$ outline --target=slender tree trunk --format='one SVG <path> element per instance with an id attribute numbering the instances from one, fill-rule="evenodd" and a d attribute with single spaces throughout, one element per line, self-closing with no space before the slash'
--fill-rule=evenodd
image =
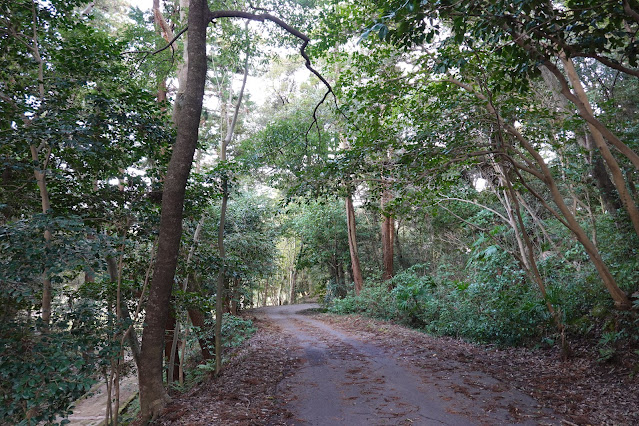
<path id="1" fill-rule="evenodd" d="M 485 106 L 488 112 L 495 115 L 498 125 L 517 140 L 524 150 L 528 152 L 534 159 L 540 170 L 534 170 L 525 166 L 513 164 L 521 169 L 533 174 L 543 181 L 550 192 L 555 203 L 559 209 L 560 213 L 551 208 L 544 199 L 537 194 L 524 180 L 520 178 L 521 183 L 527 187 L 541 201 L 544 206 L 568 228 L 582 245 L 599 274 L 604 285 L 610 294 L 615 304 L 618 309 L 630 309 L 632 304 L 627 294 L 620 289 L 614 277 L 598 251 L 566 204 L 563 196 L 559 190 L 551 172 L 542 156 L 516 128 L 504 122 L 499 114 L 485 95 L 476 91 L 470 86 L 451 77 L 447 80 L 460 87 L 484 101 L 488 102 Z"/>
<path id="2" fill-rule="evenodd" d="M 174 38 L 174 34 L 165 18 L 164 17 L 160 9 L 160 0 L 153 0 L 153 5 L 152 9 L 157 33 L 168 43 Z M 162 78 L 158 83 L 157 102 L 165 102 L 167 99 L 167 93 L 166 78 Z M 186 62 L 179 65 L 180 72 L 185 81 Z M 187 2 L 183 0 L 181 6 L 187 7 Z M 175 52 L 175 48 L 172 44 L 170 48 L 173 53 Z M 181 22 L 186 20 L 184 16 L 182 16 Z M 182 81 L 178 84 L 185 83 L 187 82 Z M 182 9 L 183 13 L 187 9 Z M 186 45 L 184 50 L 186 53 Z M 187 56 L 185 52 L 185 57 Z"/>
<path id="3" fill-rule="evenodd" d="M 178 369 L 175 368 L 175 363 L 179 364 L 179 353 L 177 353 L 177 348 L 174 344 L 174 338 L 178 337 L 177 321 L 175 315 L 175 313 L 172 308 L 169 312 L 165 326 L 164 353 L 167 368 L 166 369 L 166 379 L 169 384 L 173 381 L 179 380 Z"/>
<path id="4" fill-rule="evenodd" d="M 386 211 L 383 218 L 381 230 L 383 263 L 383 268 L 382 281 L 388 281 L 393 277 L 394 265 L 393 263 L 394 259 L 394 246 L 393 241 L 395 232 L 394 229 L 394 221 L 393 216 Z M 392 196 L 388 190 L 385 190 L 382 195 L 381 200 L 381 208 L 384 212 L 385 206 L 391 201 Z"/>
<path id="5" fill-rule="evenodd" d="M 182 367 L 179 356 L 178 342 L 180 331 L 180 324 L 174 316 L 173 310 L 170 314 L 173 318 L 172 324 L 167 323 L 167 331 L 166 336 L 170 341 L 165 342 L 165 357 L 169 361 L 168 365 L 167 382 L 171 383 L 171 380 L 182 380 Z M 186 267 L 188 268 L 195 252 L 196 247 L 200 237 L 201 232 L 205 219 L 204 213 L 199 220 L 193 235 L 193 242 L 189 250 L 186 261 Z M 188 274 L 183 280 L 182 291 L 186 292 L 189 288 L 194 289 Z M 195 316 L 197 320 L 202 315 L 196 307 L 188 307 L 189 317 Z M 210 354 L 202 345 L 202 353 L 203 359 L 207 359 Z M 174 369 L 176 360 L 178 364 L 178 370 Z M 201 325 L 204 326 L 203 319 Z"/>
<path id="6" fill-rule="evenodd" d="M 129 344 L 134 361 L 139 372 L 140 364 L 140 352 L 141 352 L 139 340 L 135 328 L 131 327 L 126 332 L 125 337 Z M 121 279 L 118 266 L 117 266 L 115 258 L 109 256 L 106 258 L 107 272 L 112 282 L 117 282 Z M 120 302 L 120 308 L 122 316 L 136 320 L 132 318 L 128 309 L 125 303 Z"/>
<path id="7" fill-rule="evenodd" d="M 218 234 L 218 249 L 221 262 L 216 289 L 216 322 L 215 327 L 216 343 L 215 347 L 216 367 L 216 375 L 221 371 L 222 344 L 221 338 L 223 303 L 223 295 L 224 285 L 226 280 L 225 273 L 224 229 L 228 198 L 228 178 L 225 174 L 222 179 L 222 192 L 223 196 L 220 213 L 220 220 Z M 221 145 L 220 154 L 220 163 L 226 162 L 226 152 L 228 144 L 232 141 L 247 81 L 249 65 L 249 40 L 247 35 L 246 58 L 245 62 L 243 80 L 238 99 L 230 125 L 228 126 L 226 135 Z"/>
<path id="8" fill-rule="evenodd" d="M 348 239 L 351 262 L 351 267 L 355 294 L 359 295 L 363 287 L 363 280 L 359 256 L 357 244 L 356 231 L 356 226 L 355 213 L 351 195 L 346 197 L 345 202 L 347 221 Z"/>
<path id="9" fill-rule="evenodd" d="M 290 279 L 289 278 L 290 285 L 290 289 L 289 298 L 290 304 L 294 304 L 295 302 L 296 297 L 297 271 L 294 267 L 291 267 L 289 271 Z"/>
<path id="10" fill-rule="evenodd" d="M 141 413 L 142 420 L 147 420 L 157 417 L 169 399 L 162 381 L 162 357 L 164 334 L 164 326 L 168 315 L 170 299 L 177 263 L 181 236 L 184 198 L 186 184 L 190 171 L 197 142 L 206 75 L 206 31 L 208 23 L 208 4 L 203 0 L 191 0 L 189 7 L 188 55 L 189 59 L 187 85 L 177 116 L 177 137 L 164 181 L 157 257 L 146 309 L 146 327 L 143 334 L 139 380 Z"/>
<path id="11" fill-rule="evenodd" d="M 265 281 L 264 286 L 264 293 L 263 306 L 267 306 L 268 295 L 269 285 L 269 280 L 268 277 Z"/>
<path id="12" fill-rule="evenodd" d="M 396 249 L 397 257 L 398 261 L 401 268 L 404 269 L 408 268 L 409 264 L 406 259 L 404 255 L 402 248 L 402 244 L 400 238 L 400 234 L 401 222 L 398 222 L 394 233 L 395 251 Z"/>
<path id="13" fill-rule="evenodd" d="M 47 214 L 51 208 L 49 195 L 46 183 L 46 172 L 51 152 L 51 147 L 47 148 L 45 157 L 43 163 L 39 160 L 40 148 L 34 145 L 29 146 L 33 162 L 35 166 L 34 170 L 34 174 L 40 194 L 42 209 L 42 213 Z M 33 18 L 32 26 L 33 34 L 31 50 L 34 60 L 37 64 L 38 68 L 38 92 L 40 101 L 44 101 L 45 92 L 44 81 L 44 62 L 41 58 L 38 37 L 38 19 L 34 2 L 32 5 Z M 43 270 L 43 282 L 41 310 L 41 318 L 46 326 L 50 323 L 53 296 L 52 291 L 52 285 L 48 269 Z M 49 247 L 52 237 L 51 231 L 48 228 L 44 233 L 45 245 Z M 25 123 L 30 123 L 29 119 L 25 118 Z"/>
<path id="14" fill-rule="evenodd" d="M 514 189 L 510 178 L 505 170 L 500 167 L 500 172 L 506 184 L 507 196 L 510 200 L 508 207 L 514 214 L 517 220 L 514 224 L 514 230 L 517 234 L 521 233 L 521 237 L 525 245 L 520 247 L 522 258 L 526 259 L 526 262 L 529 275 L 537 285 L 544 300 L 547 308 L 554 321 L 561 338 L 561 344 L 562 356 L 565 360 L 571 355 L 572 351 L 566 339 L 565 328 L 560 312 L 552 305 L 548 299 L 545 283 L 539 271 L 535 257 L 533 245 L 529 237 L 522 217 L 517 195 Z M 512 217 L 511 211 L 508 216 Z"/>
<path id="15" fill-rule="evenodd" d="M 603 160 L 600 154 L 593 150 L 592 161 L 592 174 L 596 187 L 598 189 L 606 211 L 614 216 L 621 207 L 616 191 L 615 185 L 613 183 L 610 179 Z"/>
<path id="16" fill-rule="evenodd" d="M 590 152 L 590 157 L 588 161 L 591 167 L 591 172 L 596 186 L 604 203 L 605 208 L 610 214 L 614 214 L 621 206 L 615 191 L 615 187 L 609 177 L 601 157 L 595 149 L 595 147 L 589 137 L 588 131 L 585 131 L 584 136 L 577 136 L 578 144 Z M 569 100 L 562 94 L 562 88 L 561 84 L 554 74 L 545 66 L 541 66 L 542 76 L 547 85 L 550 89 L 554 99 L 564 112 L 557 120 L 564 120 L 569 119 L 574 113 L 574 104 L 571 109 Z"/>
<path id="17" fill-rule="evenodd" d="M 550 59 L 543 59 L 542 63 L 557 79 L 561 86 L 561 93 L 571 102 L 576 106 L 579 114 L 587 123 L 599 131 L 603 137 L 611 143 L 621 153 L 629 160 L 630 160 L 636 169 L 639 170 L 639 155 L 627 145 L 624 143 L 601 122 L 594 115 L 582 101 L 571 90 L 568 82 L 558 67 Z M 544 57 L 536 49 L 528 36 L 514 31 L 506 26 L 506 30 L 510 32 L 515 42 L 522 48 L 536 57 Z M 563 59 L 561 54 L 559 59 Z"/>

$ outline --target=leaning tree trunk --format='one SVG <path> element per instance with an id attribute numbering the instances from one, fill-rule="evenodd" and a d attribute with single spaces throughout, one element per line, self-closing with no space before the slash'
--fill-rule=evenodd
<path id="1" fill-rule="evenodd" d="M 206 58 L 206 32 L 208 21 L 208 4 L 203 0 L 191 0 L 188 21 L 188 51 L 189 61 L 187 75 L 187 86 L 182 99 L 178 99 L 179 109 L 176 116 L 177 137 L 164 182 L 157 257 L 146 309 L 146 326 L 143 333 L 139 381 L 141 413 L 142 419 L 147 420 L 157 417 L 169 399 L 162 381 L 163 371 L 162 359 L 165 323 L 168 315 L 170 299 L 178 257 L 182 228 L 183 208 L 186 184 L 190 171 L 197 143 L 207 67 Z"/>
<path id="2" fill-rule="evenodd" d="M 632 196 L 626 187 L 626 183 L 621 168 L 612 153 L 600 130 L 591 123 L 588 123 L 589 128 L 595 144 L 599 150 L 603 159 L 610 169 L 614 184 L 634 228 L 636 234 L 639 235 L 639 210 Z M 571 59 L 562 55 L 561 59 L 569 79 L 575 92 L 576 96 L 582 104 L 582 108 L 589 114 L 594 115 L 588 99 Z"/>
<path id="3" fill-rule="evenodd" d="M 632 302 L 626 293 L 620 289 L 614 277 L 600 254 L 598 249 L 592 242 L 566 204 L 564 198 L 556 184 L 551 172 L 544 159 L 531 143 L 512 125 L 505 123 L 495 108 L 484 94 L 476 91 L 472 86 L 461 82 L 450 76 L 447 80 L 451 83 L 473 94 L 479 99 L 486 102 L 485 107 L 487 111 L 495 116 L 498 125 L 518 141 L 521 147 L 531 155 L 539 168 L 538 170 L 516 163 L 512 158 L 508 160 L 518 168 L 536 176 L 546 185 L 559 212 L 556 211 L 548 205 L 545 199 L 538 194 L 520 177 L 520 181 L 544 206 L 548 210 L 568 228 L 582 245 L 601 278 L 603 284 L 610 294 L 617 308 L 623 310 L 632 308 Z"/>

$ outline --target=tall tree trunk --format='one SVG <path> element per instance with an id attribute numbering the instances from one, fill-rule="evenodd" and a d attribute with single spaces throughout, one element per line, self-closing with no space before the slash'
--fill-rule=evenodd
<path id="1" fill-rule="evenodd" d="M 41 162 L 40 156 L 42 148 L 33 144 L 29 146 L 34 166 L 34 177 L 36 180 L 40 195 L 43 214 L 47 214 L 51 207 L 50 202 L 50 198 L 46 183 L 46 172 L 51 154 L 51 146 L 47 147 L 45 157 Z M 33 58 L 38 68 L 38 93 L 40 102 L 44 102 L 45 93 L 44 80 L 44 73 L 45 65 L 40 53 L 40 49 L 38 35 L 38 18 L 35 4 L 35 0 L 31 5 L 32 9 L 32 44 L 30 48 Z M 43 273 L 42 298 L 41 301 L 41 317 L 44 324 L 48 326 L 50 322 L 53 296 L 51 280 L 49 276 L 49 271 L 46 267 Z M 46 229 L 44 233 L 45 246 L 49 247 L 52 237 L 51 231 Z M 27 118 L 26 115 L 23 119 L 26 126 L 39 117 Z M 47 146 L 43 141 L 41 147 Z"/>
<path id="2" fill-rule="evenodd" d="M 355 213 L 351 195 L 348 195 L 345 200 L 349 249 L 351 261 L 351 268 L 355 294 L 359 295 L 363 287 L 363 280 L 359 256 L 357 245 Z"/>
<path id="3" fill-rule="evenodd" d="M 292 266 L 290 269 L 290 296 L 289 298 L 290 304 L 294 304 L 296 300 L 297 282 L 297 277 L 298 273 L 296 269 Z"/>
<path id="4" fill-rule="evenodd" d="M 52 285 L 48 270 L 46 267 L 43 273 L 42 302 L 41 305 L 41 319 L 47 326 L 50 322 L 52 305 Z M 51 151 L 49 147 L 42 169 L 34 169 L 34 175 L 39 189 L 42 208 L 42 213 L 47 214 L 51 208 L 49 195 L 46 183 L 46 178 L 45 171 Z M 34 164 L 39 164 L 39 155 L 36 147 L 31 144 L 30 148 Z M 52 237 L 51 231 L 47 228 L 44 233 L 44 244 L 49 247 Z"/>
<path id="5" fill-rule="evenodd" d="M 216 289 L 216 322 L 215 326 L 216 344 L 215 348 L 216 366 L 216 375 L 221 371 L 222 345 L 221 338 L 223 303 L 223 293 L 225 281 L 225 267 L 224 234 L 225 218 L 228 200 L 228 178 L 225 174 L 222 178 L 222 192 L 223 196 L 220 213 L 220 220 L 218 234 L 218 249 L 221 262 Z M 247 27 L 246 57 L 244 67 L 244 72 L 242 84 L 231 122 L 227 129 L 226 135 L 222 142 L 220 152 L 220 163 L 226 162 L 226 155 L 227 147 L 232 141 L 247 81 L 249 65 L 249 51 L 248 22 Z"/>
<path id="6" fill-rule="evenodd" d="M 182 228 L 183 207 L 186 183 L 189 175 L 198 138 L 198 133 L 203 99 L 207 65 L 206 60 L 206 31 L 208 23 L 208 4 L 203 0 L 191 0 L 189 6 L 188 27 L 188 70 L 187 85 L 177 116 L 177 137 L 164 181 L 157 257 L 146 309 L 145 327 L 142 342 L 139 381 L 141 413 L 142 419 L 147 420 L 157 417 L 169 399 L 162 381 L 162 358 L 164 335 L 164 328 L 169 311 L 169 303 L 177 264 Z"/>
<path id="7" fill-rule="evenodd" d="M 390 191 L 386 190 L 382 193 L 381 202 L 381 209 L 384 213 L 381 230 L 383 264 L 382 281 L 390 280 L 393 276 L 394 262 L 394 246 L 393 242 L 394 236 L 394 220 L 392 215 L 388 212 L 384 212 L 385 208 L 392 198 Z"/>

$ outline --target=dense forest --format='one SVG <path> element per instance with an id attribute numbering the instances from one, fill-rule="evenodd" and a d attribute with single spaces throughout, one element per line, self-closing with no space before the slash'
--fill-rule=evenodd
<path id="1" fill-rule="evenodd" d="M 197 363 L 219 373 L 226 350 L 252 331 L 251 323 L 236 314 L 250 307 L 294 303 L 301 298 L 317 298 L 332 312 L 361 314 L 395 321 L 430 333 L 495 344 L 555 347 L 569 360 L 574 341 L 586 341 L 599 362 L 621 363 L 639 372 L 639 66 L 639 5 L 635 0 L 563 1 L 333 0 L 154 0 L 152 9 L 142 10 L 123 1 L 0 0 L 0 424 L 61 423 L 71 404 L 101 380 L 115 399 L 106 420 L 117 424 L 119 382 L 132 371 L 138 371 L 142 419 L 155 418 L 167 401 L 166 386 L 181 385 Z"/>

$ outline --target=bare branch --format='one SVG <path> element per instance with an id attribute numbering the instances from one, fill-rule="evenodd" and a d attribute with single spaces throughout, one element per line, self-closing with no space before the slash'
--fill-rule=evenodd
<path id="1" fill-rule="evenodd" d="M 173 51 L 174 50 L 172 46 L 182 34 L 188 30 L 188 26 L 186 26 L 186 27 L 179 31 L 168 43 L 168 44 L 161 48 L 156 50 L 156 51 L 150 53 L 150 55 L 154 55 L 159 53 L 171 47 Z"/>
<path id="2" fill-rule="evenodd" d="M 514 170 L 520 182 L 544 207 L 558 220 L 565 226 L 569 229 L 573 230 L 572 229 L 569 224 L 559 212 L 558 212 L 548 204 L 544 197 L 541 196 L 537 191 L 533 189 L 521 175 L 517 169 Z"/>
<path id="3" fill-rule="evenodd" d="M 461 198 L 453 197 L 445 197 L 441 196 L 441 197 L 437 204 L 443 201 L 457 201 L 466 203 L 474 205 L 483 209 L 491 212 L 496 215 L 500 218 L 506 223 L 510 223 L 508 219 L 500 213 L 493 209 L 489 207 L 478 202 Z"/>
<path id="4" fill-rule="evenodd" d="M 501 242 L 488 230 L 480 227 L 464 219 L 449 209 L 445 206 L 441 205 L 440 199 L 436 204 L 440 207 L 448 212 L 455 217 L 473 228 L 485 233 L 488 237 L 494 241 L 497 245 L 506 251 L 511 255 L 522 265 L 524 265 L 523 258 L 519 254 L 514 251 L 509 249 Z"/>
<path id="5" fill-rule="evenodd" d="M 313 68 L 311 61 L 306 51 L 310 38 L 299 30 L 291 26 L 279 18 L 269 13 L 263 13 L 259 14 L 248 12 L 229 10 L 219 10 L 215 11 L 210 11 L 209 20 L 213 21 L 220 18 L 239 18 L 262 22 L 268 21 L 272 22 L 293 36 L 303 41 L 299 50 L 300 54 L 305 60 L 305 67 L 323 83 L 328 90 L 322 99 L 315 108 L 313 114 L 313 122 L 306 133 L 315 125 L 319 128 L 317 114 L 318 109 L 326 100 L 329 94 L 332 94 L 337 107 L 337 99 L 331 85 L 317 70 Z"/>

